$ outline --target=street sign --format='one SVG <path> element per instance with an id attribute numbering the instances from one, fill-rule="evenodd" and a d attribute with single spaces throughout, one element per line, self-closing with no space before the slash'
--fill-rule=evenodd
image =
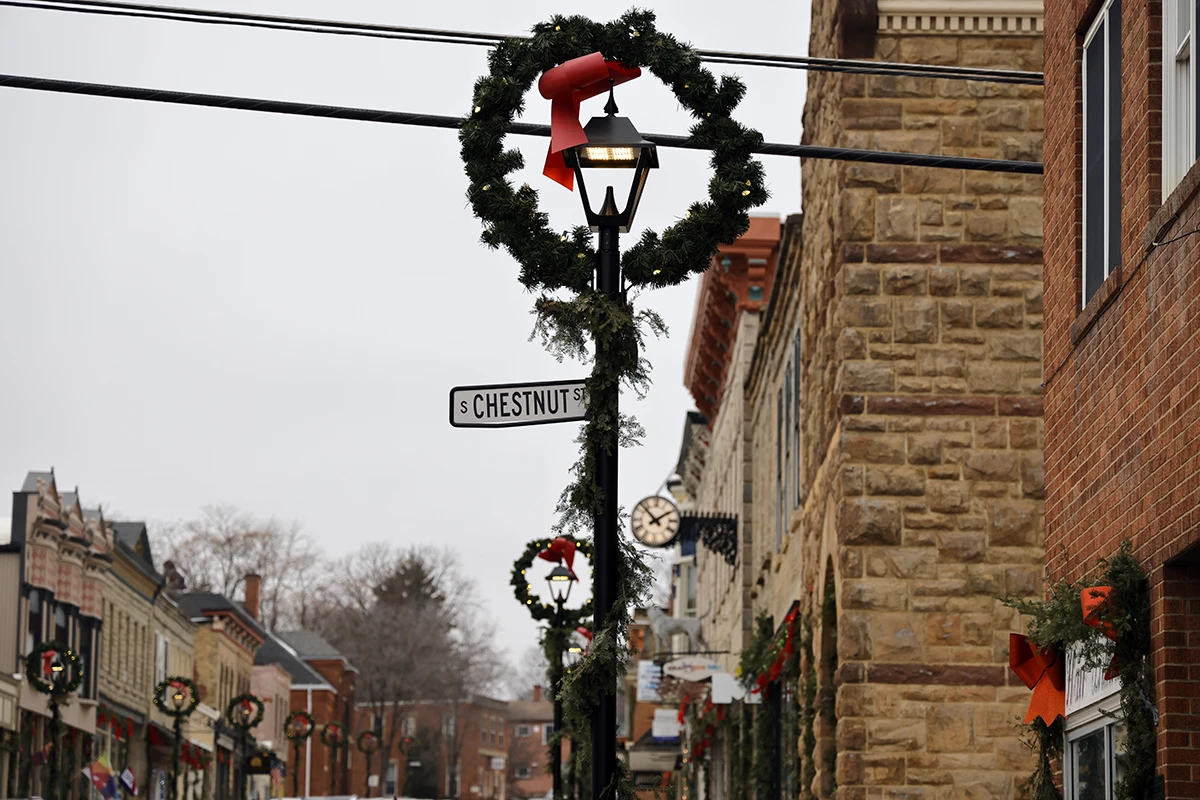
<path id="1" fill-rule="evenodd" d="M 585 380 L 454 387 L 450 393 L 450 424 L 455 427 L 472 428 L 499 428 L 586 420 L 588 415 L 586 385 Z"/>
<path id="2" fill-rule="evenodd" d="M 694 682 L 702 681 L 721 671 L 721 666 L 713 660 L 701 657 L 691 656 L 686 656 L 666 663 L 663 668 L 663 674 Z"/>

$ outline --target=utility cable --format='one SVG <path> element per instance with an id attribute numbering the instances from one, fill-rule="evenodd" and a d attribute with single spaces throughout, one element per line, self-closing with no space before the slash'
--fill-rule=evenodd
<path id="1" fill-rule="evenodd" d="M 316 33 L 473 45 L 491 47 L 505 39 L 526 37 L 367 23 L 356 23 L 323 19 L 256 14 L 101 0 L 2 0 L 0 6 L 113 16 L 117 16 Z M 862 74 L 936 78 L 1030 85 L 1042 85 L 1044 76 L 1038 72 L 906 63 L 790 56 L 714 50 L 696 50 L 701 59 L 714 63 Z"/>
<path id="2" fill-rule="evenodd" d="M 0 74 L 0 87 L 155 102 L 180 105 L 222 108 L 302 116 L 455 129 L 460 128 L 463 120 L 459 117 L 324 105 L 142 88 Z M 1023 174 L 1042 174 L 1042 162 L 1035 162 L 828 147 L 800 144 L 764 143 L 751 151 L 758 154 L 910 166 L 950 168 Z M 660 146 L 693 149 L 709 149 L 694 142 L 687 136 L 659 134 L 643 134 L 644 138 Z M 525 123 L 511 123 L 508 129 L 510 133 L 539 136 L 550 136 L 550 126 Z"/>

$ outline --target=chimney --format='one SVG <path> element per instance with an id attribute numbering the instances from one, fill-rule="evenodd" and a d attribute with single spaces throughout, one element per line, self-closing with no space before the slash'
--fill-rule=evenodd
<path id="1" fill-rule="evenodd" d="M 243 604 L 246 610 L 254 619 L 258 620 L 259 614 L 261 578 L 258 574 L 250 573 L 245 576 L 245 594 Z"/>
<path id="2" fill-rule="evenodd" d="M 534 685 L 532 695 L 533 701 L 537 702 L 542 700 L 542 687 L 539 685 Z"/>

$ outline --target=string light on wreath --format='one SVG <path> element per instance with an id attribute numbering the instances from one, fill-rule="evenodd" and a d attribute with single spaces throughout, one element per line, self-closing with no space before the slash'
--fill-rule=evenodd
<path id="1" fill-rule="evenodd" d="M 184 716 L 189 716 L 199 704 L 199 696 L 194 682 L 185 676 L 172 676 L 163 681 L 156 686 L 153 701 L 154 706 L 163 713 L 171 717 Z"/>
<path id="2" fill-rule="evenodd" d="M 264 713 L 264 705 L 258 697 L 249 693 L 235 696 L 230 702 L 226 711 L 226 719 L 232 725 L 244 731 L 248 731 L 256 726 L 262 721 Z"/>
<path id="3" fill-rule="evenodd" d="M 25 662 L 25 671 L 32 687 L 41 694 L 50 695 L 55 701 L 60 701 L 76 691 L 81 685 L 84 674 L 84 668 L 75 652 L 61 642 L 49 641 L 38 645 L 27 656 Z"/>
<path id="4" fill-rule="evenodd" d="M 540 539 L 529 542 L 521 556 L 514 562 L 511 581 L 516 600 L 527 607 L 534 620 L 553 623 L 556 616 L 556 606 L 536 599 L 531 593 L 532 587 L 525 574 L 537 558 L 556 563 L 563 563 L 566 559 L 566 552 L 570 552 L 571 563 L 567 564 L 568 569 L 573 569 L 573 560 L 576 553 L 591 561 L 593 553 L 592 546 L 589 540 L 577 540 L 572 537 L 558 537 L 554 539 Z M 568 629 L 590 619 L 594 614 L 592 600 L 590 599 L 579 609 L 563 609 L 563 623 Z"/>

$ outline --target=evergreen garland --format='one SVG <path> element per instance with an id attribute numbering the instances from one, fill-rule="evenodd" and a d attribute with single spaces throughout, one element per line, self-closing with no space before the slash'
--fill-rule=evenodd
<path id="1" fill-rule="evenodd" d="M 54 702 L 60 702 L 80 687 L 83 677 L 84 669 L 74 651 L 61 642 L 55 641 L 48 641 L 40 644 L 27 655 L 25 661 L 25 671 L 32 687 L 41 694 L 51 695 Z M 58 657 L 62 666 L 68 673 L 67 681 L 61 689 L 43 678 L 43 655 L 52 654 Z"/>
<path id="2" fill-rule="evenodd" d="M 245 693 L 232 698 L 227 706 L 225 718 L 228 723 L 243 730 L 247 731 L 255 727 L 262 721 L 264 713 L 264 705 L 258 697 L 249 693 Z M 238 711 L 243 704 L 249 704 L 253 710 L 249 722 L 243 722 Z"/>
<path id="3" fill-rule="evenodd" d="M 1132 555 L 1130 543 L 1126 540 L 1114 556 L 1098 560 L 1097 568 L 1102 571 L 1097 580 L 1076 583 L 1059 582 L 1050 587 L 1046 601 L 1038 601 L 1010 595 L 1001 599 L 1006 605 L 1031 618 L 1026 631 L 1030 642 L 1040 648 L 1054 647 L 1062 654 L 1072 651 L 1080 657 L 1080 669 L 1090 670 L 1114 664 L 1121 680 L 1120 700 L 1121 716 L 1126 730 L 1125 753 L 1128 767 L 1113 789 L 1116 800 L 1141 800 L 1151 795 L 1156 760 L 1155 727 L 1157 715 L 1153 706 L 1153 678 L 1149 661 L 1151 612 L 1147 578 L 1141 566 Z M 1022 788 L 1032 800 L 1061 800 L 1062 795 L 1053 782 L 1054 762 L 1061 758 L 1064 730 L 1061 716 L 1048 726 L 1039 719 L 1026 726 L 1029 745 L 1038 751 L 1038 766 Z M 1116 641 L 1111 643 L 1084 620 L 1080 593 L 1097 586 L 1111 586 L 1117 602 L 1103 604 L 1097 621 L 1112 628 Z"/>
<path id="4" fill-rule="evenodd" d="M 195 683 L 190 679 L 184 676 L 172 676 L 161 682 L 156 686 L 152 702 L 157 709 L 168 716 L 188 716 L 193 712 L 200 702 L 199 695 Z M 186 702 L 186 707 L 177 711 L 173 704 L 166 701 L 168 689 L 182 687 Z"/>

